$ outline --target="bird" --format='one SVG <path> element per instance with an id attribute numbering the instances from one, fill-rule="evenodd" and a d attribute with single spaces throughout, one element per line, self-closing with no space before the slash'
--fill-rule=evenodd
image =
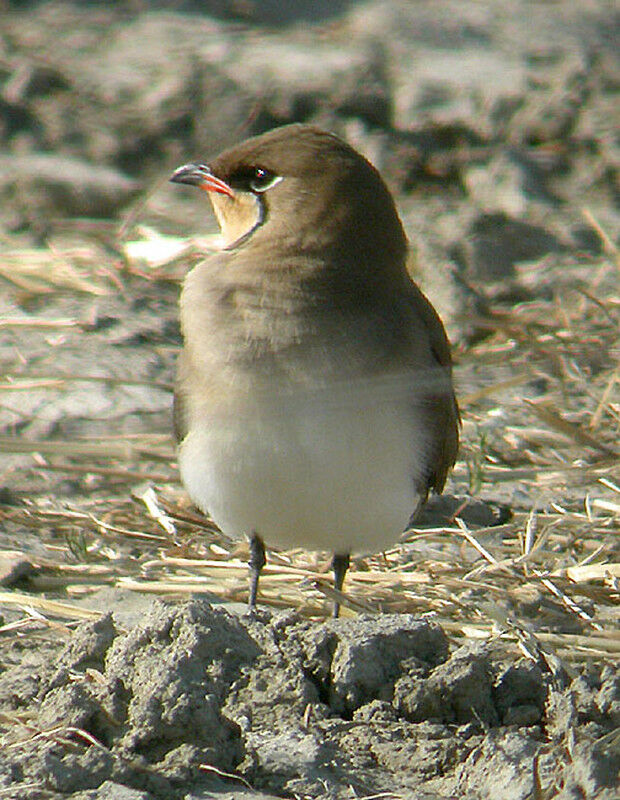
<path id="1" fill-rule="evenodd" d="M 259 578 L 266 561 L 265 547 L 331 551 L 335 593 L 339 599 L 352 553 L 380 552 L 395 543 L 432 491 L 441 492 L 458 451 L 460 417 L 453 384 L 450 346 L 441 319 L 406 270 L 408 243 L 393 197 L 376 168 L 341 137 L 312 125 L 295 122 L 247 139 L 205 163 L 189 163 L 177 168 L 169 180 L 206 190 L 221 230 L 222 247 L 197 264 L 185 277 L 180 298 L 181 347 L 174 396 L 174 419 L 181 479 L 193 502 L 230 537 L 249 539 L 249 613 L 256 613 Z M 339 616 L 340 602 L 336 598 L 332 615 Z"/>

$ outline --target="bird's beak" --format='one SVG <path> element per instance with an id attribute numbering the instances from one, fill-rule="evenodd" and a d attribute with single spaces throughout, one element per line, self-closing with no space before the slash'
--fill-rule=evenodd
<path id="1" fill-rule="evenodd" d="M 196 186 L 208 192 L 212 192 L 226 195 L 231 198 L 234 198 L 234 191 L 226 182 L 214 175 L 206 165 L 194 163 L 189 163 L 178 168 L 170 178 L 170 182 L 183 183 Z"/>

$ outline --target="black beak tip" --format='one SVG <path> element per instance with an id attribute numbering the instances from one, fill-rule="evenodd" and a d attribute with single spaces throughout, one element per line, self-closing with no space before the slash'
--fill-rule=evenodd
<path id="1" fill-rule="evenodd" d="M 190 163 L 181 166 L 174 171 L 170 178 L 170 182 L 193 185 L 199 185 L 204 179 L 205 166 L 194 163 Z"/>

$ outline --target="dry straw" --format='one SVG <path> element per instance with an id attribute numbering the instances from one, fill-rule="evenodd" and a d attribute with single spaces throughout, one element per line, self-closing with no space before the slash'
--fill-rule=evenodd
<path id="1" fill-rule="evenodd" d="M 449 489 L 505 502 L 515 512 L 504 525 L 476 528 L 457 517 L 436 528 L 408 531 L 402 542 L 385 553 L 355 557 L 340 600 L 346 613 L 411 613 L 439 621 L 454 640 L 503 636 L 534 659 L 558 657 L 568 661 L 619 657 L 618 601 L 620 597 L 620 473 L 617 454 L 619 410 L 617 253 L 600 263 L 525 264 L 519 274 L 520 288 L 530 290 L 530 302 L 497 304 L 476 322 L 487 334 L 456 357 L 464 421 L 462 454 Z M 77 602 L 104 587 L 120 587 L 176 600 L 200 592 L 218 600 L 245 603 L 247 545 L 227 540 L 212 523 L 193 510 L 178 485 L 172 440 L 167 433 L 158 436 L 108 437 L 97 440 L 27 440 L 2 436 L 0 450 L 17 458 L 15 470 L 26 477 L 63 473 L 79 477 L 98 490 L 65 504 L 52 497 L 25 497 L 0 507 L 0 521 L 15 541 L 21 531 L 39 537 L 37 553 L 11 551 L 10 558 L 27 560 L 34 568 L 17 588 L 0 593 L 0 604 L 20 611 L 19 618 L 0 629 L 2 636 L 21 635 L 45 627 L 62 635 L 78 620 L 98 615 Z M 165 264 L 148 275 L 125 261 L 121 278 L 86 269 L 83 252 L 21 252 L 23 259 L 6 252 L 2 274 L 22 291 L 33 293 L 65 288 L 97 295 L 121 282 L 171 280 Z M 276 608 L 296 608 L 303 616 L 325 617 L 333 599 L 328 554 L 297 551 L 272 554 L 261 581 L 261 602 Z M 71 390 L 71 382 L 108 380 L 98 374 L 38 376 L 24 371 L 0 379 L 0 394 L 36 387 Z M 31 320 L 27 324 L 70 325 L 71 319 Z M 8 319 L 4 326 L 27 323 Z"/>

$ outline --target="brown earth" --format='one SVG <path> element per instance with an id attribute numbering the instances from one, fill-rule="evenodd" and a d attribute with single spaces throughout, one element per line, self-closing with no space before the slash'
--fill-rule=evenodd
<path id="1" fill-rule="evenodd" d="M 617 798 L 620 760 L 619 594 L 618 344 L 619 118 L 618 11 L 611 2 L 465 2 L 214 0 L 207 2 L 5 2 L 0 2 L 0 403 L 0 734 L 0 797 L 18 800 L 290 797 L 295 798 Z M 346 616 L 329 621 L 328 553 L 272 553 L 261 590 L 266 609 L 252 622 L 243 615 L 246 545 L 228 541 L 192 508 L 178 484 L 170 427 L 171 384 L 180 340 L 176 307 L 180 280 L 211 243 L 214 224 L 204 199 L 166 183 L 173 168 L 250 135 L 292 121 L 316 122 L 345 136 L 380 168 L 394 192 L 415 252 L 410 269 L 441 312 L 452 336 L 464 423 L 462 451 L 444 499 L 434 501 L 398 546 L 384 554 L 356 557 L 346 584 Z"/>

